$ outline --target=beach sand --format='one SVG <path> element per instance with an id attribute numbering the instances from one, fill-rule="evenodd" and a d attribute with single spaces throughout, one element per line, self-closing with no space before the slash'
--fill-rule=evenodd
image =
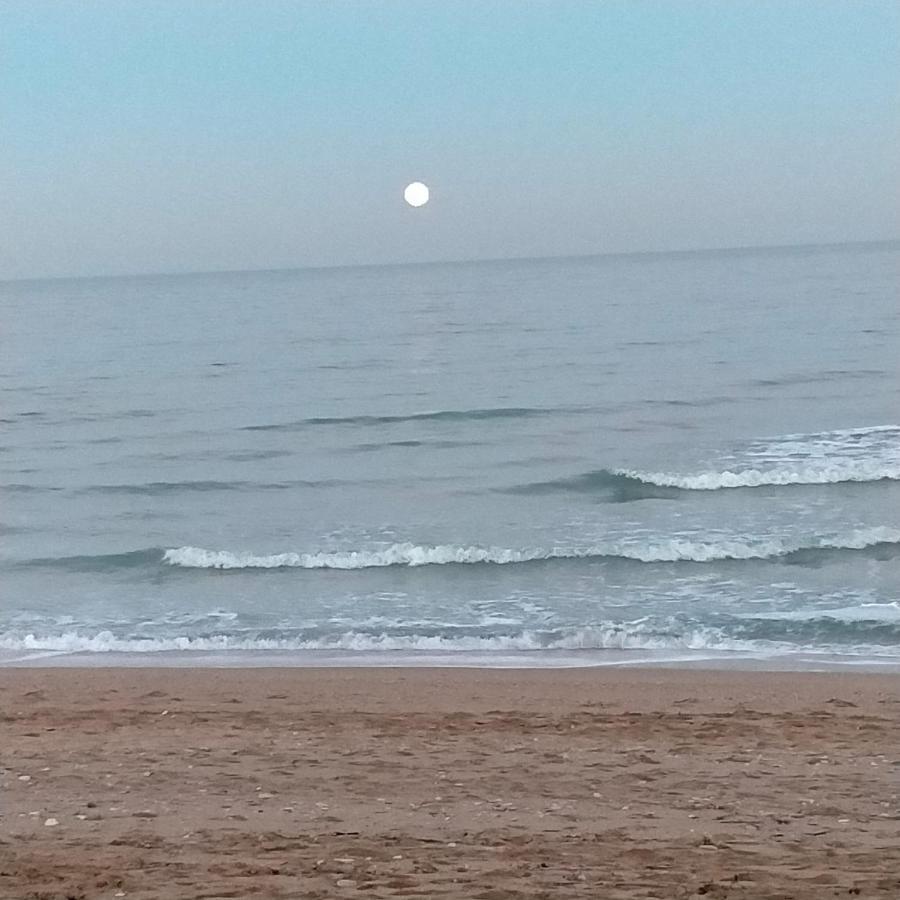
<path id="1" fill-rule="evenodd" d="M 900 898 L 900 679 L 890 675 L 598 669 L 539 671 L 396 669 L 95 669 L 0 669 L 0 897 L 21 900 L 77 898 L 514 898 L 785 898 Z"/>

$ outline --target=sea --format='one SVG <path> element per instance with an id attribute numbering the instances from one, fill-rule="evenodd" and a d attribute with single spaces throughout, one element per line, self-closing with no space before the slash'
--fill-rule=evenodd
<path id="1" fill-rule="evenodd" d="M 900 242 L 887 243 L 388 266 L 2 282 L 0 657 L 2 664 L 279 665 L 454 665 L 509 666 L 745 663 L 766 668 L 837 666 L 900 667 Z"/>

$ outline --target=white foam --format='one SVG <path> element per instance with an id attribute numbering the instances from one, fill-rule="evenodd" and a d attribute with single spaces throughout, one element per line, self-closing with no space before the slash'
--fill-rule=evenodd
<path id="1" fill-rule="evenodd" d="M 662 472 L 643 472 L 621 469 L 615 473 L 650 484 L 687 490 L 709 491 L 728 488 L 771 486 L 831 484 L 849 482 L 868 482 L 886 480 L 900 480 L 900 464 L 860 463 L 789 466 L 766 469 L 753 468 L 736 471 L 712 471 L 687 475 Z"/>
<path id="2" fill-rule="evenodd" d="M 900 623 L 900 600 L 886 603 L 865 603 L 854 606 L 834 608 L 808 608 L 799 610 L 765 613 L 755 613 L 746 618 L 763 619 L 775 621 L 809 622 L 828 619 L 843 623 Z"/>
<path id="3" fill-rule="evenodd" d="M 792 434 L 753 443 L 741 454 L 730 458 L 731 466 L 691 474 L 620 469 L 615 473 L 658 486 L 705 491 L 732 488 L 806 484 L 810 485 L 888 480 L 900 480 L 900 426 L 889 425 L 807 434 Z"/>
<path id="4" fill-rule="evenodd" d="M 163 559 L 167 564 L 191 568 L 239 569 L 246 568 L 277 568 L 340 569 L 349 570 L 400 565 L 405 566 L 441 565 L 456 563 L 489 563 L 503 564 L 551 558 L 555 551 L 517 550 L 471 546 L 422 546 L 407 542 L 389 545 L 383 549 L 371 550 L 303 553 L 289 552 L 261 555 L 245 552 L 232 552 L 224 550 L 210 550 L 188 546 L 166 550 Z"/>
<path id="5" fill-rule="evenodd" d="M 852 530 L 843 536 L 823 540 L 820 546 L 824 548 L 835 549 L 845 549 L 856 550 L 879 544 L 900 543 L 900 529 L 884 526 L 878 526 Z"/>
<path id="6" fill-rule="evenodd" d="M 493 654 L 553 651 L 640 651 L 658 653 L 740 653 L 768 657 L 800 652 L 811 653 L 829 652 L 899 659 L 897 646 L 803 645 L 791 639 L 737 639 L 718 627 L 641 618 L 626 622 L 601 622 L 590 625 L 553 628 L 523 628 L 503 634 L 443 634 L 433 625 L 422 624 L 422 633 L 392 634 L 383 623 L 368 630 L 357 624 L 340 631 L 314 636 L 297 631 L 261 636 L 251 631 L 221 632 L 199 637 L 171 631 L 166 635 L 125 635 L 106 629 L 91 631 L 86 627 L 65 630 L 49 626 L 0 632 L 0 653 L 12 653 L 22 660 L 40 654 L 202 652 L 331 652 L 357 654 L 428 653 L 460 653 Z M 900 601 L 881 603 L 866 603 L 838 609 L 815 609 L 755 614 L 741 618 L 803 621 L 827 618 L 845 622 L 900 622 Z"/>
<path id="7" fill-rule="evenodd" d="M 760 651 L 767 646 L 762 642 L 730 640 L 716 629 L 696 628 L 680 634 L 665 635 L 642 631 L 641 627 L 609 625 L 574 628 L 550 634 L 526 630 L 514 635 L 445 637 L 438 635 L 397 635 L 362 633 L 351 631 L 318 639 L 288 638 L 263 638 L 222 634 L 204 637 L 179 636 L 164 638 L 120 637 L 107 630 L 94 633 L 66 632 L 55 634 L 0 634 L 0 649 L 11 651 L 94 652 L 116 652 L 145 653 L 171 651 L 338 651 L 371 652 L 457 651 L 470 652 L 568 650 Z"/>
<path id="8" fill-rule="evenodd" d="M 659 540 L 620 540 L 586 546 L 514 549 L 468 545 L 420 545 L 408 542 L 393 544 L 381 549 L 331 552 L 284 552 L 269 554 L 206 549 L 190 546 L 169 549 L 164 552 L 163 561 L 171 566 L 205 569 L 270 569 L 285 568 L 353 570 L 382 567 L 488 563 L 498 565 L 557 559 L 621 558 L 645 562 L 740 560 L 773 558 L 803 549 L 862 549 L 874 544 L 900 542 L 900 530 L 885 527 L 852 530 L 845 535 L 811 538 L 807 542 L 776 537 L 743 538 L 725 535 L 704 538 L 688 535 Z"/>

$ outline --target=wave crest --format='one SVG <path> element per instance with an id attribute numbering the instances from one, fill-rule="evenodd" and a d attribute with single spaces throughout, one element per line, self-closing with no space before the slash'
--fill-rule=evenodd
<path id="1" fill-rule="evenodd" d="M 855 530 L 841 537 L 815 539 L 805 543 L 773 538 L 750 540 L 724 537 L 708 540 L 681 537 L 640 543 L 627 541 L 581 547 L 566 547 L 513 549 L 492 547 L 398 543 L 379 550 L 304 553 L 290 552 L 263 555 L 185 546 L 165 550 L 162 561 L 171 566 L 202 569 L 276 569 L 287 568 L 352 570 L 396 566 L 415 567 L 432 565 L 477 564 L 503 565 L 558 560 L 621 559 L 647 563 L 706 562 L 725 560 L 757 560 L 798 557 L 798 562 L 814 551 L 857 551 L 876 547 L 900 550 L 900 530 L 884 527 Z"/>
<path id="2" fill-rule="evenodd" d="M 289 422 L 262 424 L 242 426 L 240 430 L 255 431 L 292 431 L 315 426 L 379 426 L 415 422 L 458 422 L 539 417 L 575 411 L 568 407 L 551 408 L 539 407 L 498 407 L 449 410 L 440 410 L 403 414 L 339 416 L 323 416 L 306 418 Z"/>
<path id="3" fill-rule="evenodd" d="M 759 646 L 754 642 L 729 639 L 719 629 L 698 627 L 671 634 L 646 632 L 639 626 L 610 624 L 553 630 L 527 630 L 507 635 L 487 635 L 393 634 L 350 631 L 321 637 L 306 637 L 298 635 L 266 636 L 251 634 L 217 634 L 200 637 L 181 636 L 165 637 L 122 636 L 108 630 L 90 633 L 72 631 L 55 634 L 13 633 L 0 634 L 0 649 L 18 651 L 90 652 L 233 651 L 340 651 L 363 652 L 474 652 L 572 650 L 753 650 Z"/>
<path id="4" fill-rule="evenodd" d="M 736 457 L 731 459 L 732 467 L 690 474 L 663 472 L 645 472 L 628 469 L 617 469 L 612 473 L 644 485 L 697 491 L 768 486 L 813 485 L 900 480 L 900 426 L 886 425 L 808 434 L 793 434 L 751 443 Z"/>
<path id="5" fill-rule="evenodd" d="M 689 475 L 660 472 L 647 473 L 633 470 L 614 470 L 615 474 L 643 484 L 664 488 L 698 491 L 769 486 L 814 485 L 891 480 L 900 480 L 900 463 L 893 465 L 856 463 L 767 469 L 749 469 L 736 471 L 706 472 Z"/>
<path id="6" fill-rule="evenodd" d="M 0 633 L 0 651 L 69 653 L 246 652 L 449 653 L 484 653 L 566 651 L 736 652 L 774 654 L 789 652 L 829 652 L 878 654 L 896 659 L 900 624 L 895 609 L 881 604 L 877 610 L 861 607 L 850 610 L 811 610 L 795 616 L 761 615 L 714 624 L 672 620 L 666 621 L 600 622 L 588 625 L 551 628 L 524 628 L 504 633 L 467 633 L 463 630 L 436 630 L 427 626 L 416 632 L 354 630 L 324 634 L 316 628 L 299 628 L 269 631 L 242 630 L 194 635 L 187 634 L 151 635 L 119 630 L 13 630 Z"/>

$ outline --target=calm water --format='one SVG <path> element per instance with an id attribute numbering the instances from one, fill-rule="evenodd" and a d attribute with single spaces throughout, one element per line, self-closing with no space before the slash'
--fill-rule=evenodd
<path id="1" fill-rule="evenodd" d="M 364 651 L 386 661 L 401 653 L 472 653 L 539 664 L 578 650 L 587 659 L 638 658 L 643 650 L 689 658 L 716 652 L 767 657 L 812 652 L 900 662 L 900 243 L 823 248 L 0 284 L 3 331 L 0 652 L 6 661 L 62 652 L 151 651 L 169 650 Z"/>

